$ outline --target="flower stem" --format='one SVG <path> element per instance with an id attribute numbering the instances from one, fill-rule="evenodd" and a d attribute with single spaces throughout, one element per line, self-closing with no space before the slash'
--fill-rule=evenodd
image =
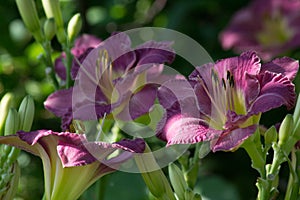
<path id="1" fill-rule="evenodd" d="M 299 178 L 296 172 L 297 168 L 297 162 L 299 162 L 294 148 L 291 153 L 291 161 L 290 163 L 288 159 L 290 174 L 287 189 L 285 197 L 285 200 L 293 199 L 297 199 L 298 195 L 299 187 Z"/>
<path id="2" fill-rule="evenodd" d="M 47 40 L 43 42 L 42 45 L 45 52 L 45 59 L 44 59 L 46 66 L 46 68 L 50 68 L 51 69 L 50 74 L 50 76 L 56 91 L 59 87 L 59 85 L 55 75 L 55 71 L 51 56 L 52 50 L 50 41 L 47 41 Z"/>
<path id="3" fill-rule="evenodd" d="M 66 62 L 64 62 L 66 69 L 66 88 L 70 88 L 71 84 L 71 71 L 73 56 L 71 53 L 71 48 L 67 40 L 66 44 L 62 45 L 63 47 L 63 48 L 64 53 L 65 51 L 66 57 L 64 61 Z"/>

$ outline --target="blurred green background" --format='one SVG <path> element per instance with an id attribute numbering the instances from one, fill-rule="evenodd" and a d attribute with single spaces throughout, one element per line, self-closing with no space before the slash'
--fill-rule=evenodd
<path id="1" fill-rule="evenodd" d="M 204 47 L 214 60 L 236 55 L 230 51 L 225 51 L 221 48 L 218 38 L 218 34 L 228 23 L 233 14 L 242 7 L 248 4 L 248 0 L 176 0 L 170 1 L 160 0 L 64 0 L 61 2 L 64 20 L 68 21 L 74 13 L 78 12 L 82 13 L 84 24 L 82 32 L 93 34 L 103 39 L 107 38 L 112 32 L 127 30 L 133 28 L 146 26 L 163 27 L 175 30 L 187 35 L 195 40 Z M 33 129 L 45 129 L 60 130 L 60 120 L 43 108 L 43 102 L 54 89 L 45 75 L 45 68 L 40 63 L 37 58 L 42 51 L 40 46 L 36 44 L 23 25 L 14 0 L 1 1 L 0 8 L 0 97 L 9 91 L 14 93 L 16 97 L 16 105 L 27 94 L 33 96 L 37 107 Z M 197 190 L 201 192 L 207 199 L 220 200 L 255 199 L 257 191 L 255 185 L 257 173 L 251 168 L 249 159 L 242 149 L 232 153 L 211 153 L 201 161 L 201 167 Z M 117 199 L 136 200 L 147 199 L 147 190 L 139 174 L 129 174 L 121 172 L 116 172 L 109 177 L 105 199 L 110 200 Z M 40 159 L 23 152 L 19 159 L 22 169 L 22 174 L 18 194 L 18 199 L 41 199 L 43 192 L 43 174 Z M 285 116 L 286 110 L 282 108 L 263 114 L 262 122 L 267 126 L 277 123 Z M 182 73 L 186 75 L 194 69 L 179 65 L 175 67 Z M 42 20 L 44 15 L 41 5 L 41 1 L 37 0 L 37 6 Z M 286 176 L 283 177 L 278 188 L 284 190 L 286 183 Z M 60 48 L 55 38 L 52 44 L 58 53 Z M 91 194 L 87 194 L 85 199 L 93 199 Z M 285 175 L 286 165 L 281 172 Z"/>

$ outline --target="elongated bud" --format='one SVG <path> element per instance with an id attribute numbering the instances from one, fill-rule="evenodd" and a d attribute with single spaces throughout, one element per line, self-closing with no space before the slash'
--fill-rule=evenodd
<path id="1" fill-rule="evenodd" d="M 4 135 L 8 135 L 15 134 L 20 128 L 20 121 L 18 113 L 16 109 L 12 108 L 9 111 L 5 125 Z M 3 156 L 7 156 L 6 163 L 8 163 L 10 165 L 16 161 L 18 156 L 20 152 L 20 150 L 14 147 L 7 147 L 9 152 L 5 153 L 8 155 L 1 155 Z M 6 148 L 5 146 L 2 148 Z"/>
<path id="2" fill-rule="evenodd" d="M 271 127 L 264 133 L 265 145 L 271 146 L 273 142 L 276 142 L 277 140 L 277 136 L 278 134 L 275 127 L 273 126 Z"/>
<path id="3" fill-rule="evenodd" d="M 288 114 L 284 119 L 279 129 L 279 139 L 278 143 L 280 147 L 281 146 L 286 143 L 287 139 L 291 136 L 292 133 L 294 128 L 294 124 L 292 115 Z"/>
<path id="4" fill-rule="evenodd" d="M 32 0 L 16 0 L 17 6 L 20 14 L 25 24 L 28 29 L 33 35 L 38 42 L 41 42 L 43 37 L 42 33 L 39 19 L 34 1 Z"/>
<path id="5" fill-rule="evenodd" d="M 59 0 L 42 0 L 42 4 L 47 17 L 48 18 L 54 18 L 57 26 L 59 28 L 63 28 L 64 25 L 61 11 L 60 7 Z"/>
<path id="6" fill-rule="evenodd" d="M 12 103 L 13 99 L 13 94 L 11 93 L 6 93 L 2 98 L 0 104 L 0 136 L 3 135 L 4 128 L 5 122 L 7 115 Z"/>
<path id="7" fill-rule="evenodd" d="M 70 20 L 68 24 L 67 31 L 69 40 L 72 42 L 74 40 L 81 30 L 82 26 L 82 22 L 81 15 L 78 13 L 74 15 Z"/>
<path id="8" fill-rule="evenodd" d="M 19 130 L 20 124 L 19 116 L 17 110 L 13 108 L 9 108 L 11 109 L 9 110 L 5 125 L 4 134 L 5 135 L 9 135 L 14 134 Z"/>
<path id="9" fill-rule="evenodd" d="M 164 197 L 166 199 L 175 200 L 175 197 L 167 179 L 162 171 L 157 164 L 151 152 L 150 148 L 146 145 L 145 152 L 144 154 L 140 155 L 136 155 L 135 158 L 136 163 L 140 171 L 145 183 L 147 186 L 149 190 L 156 198 L 161 199 Z"/>
<path id="10" fill-rule="evenodd" d="M 64 28 L 58 28 L 56 34 L 58 40 L 60 44 L 65 44 L 67 40 L 67 38 Z"/>
<path id="11" fill-rule="evenodd" d="M 19 113 L 20 125 L 19 129 L 26 131 L 30 131 L 33 122 L 35 110 L 34 101 L 32 97 L 30 96 L 26 96 L 22 101 L 19 108 L 18 115 Z"/>
<path id="12" fill-rule="evenodd" d="M 44 26 L 44 31 L 45 37 L 48 41 L 52 40 L 56 33 L 56 26 L 54 18 L 49 18 L 45 21 Z"/>
<path id="13" fill-rule="evenodd" d="M 183 173 L 179 168 L 179 167 L 172 163 L 171 163 L 168 168 L 170 180 L 174 190 L 176 194 L 179 199 L 184 199 L 185 192 L 188 187 L 188 186 L 184 178 L 184 174 Z"/>
<path id="14" fill-rule="evenodd" d="M 12 175 L 9 181 L 6 186 L 6 190 L 4 194 L 2 195 L 0 199 L 7 200 L 15 199 L 14 198 L 17 191 L 19 182 L 20 174 L 20 168 L 18 164 L 18 162 L 14 162 L 14 163 L 10 168 L 10 174 Z"/>

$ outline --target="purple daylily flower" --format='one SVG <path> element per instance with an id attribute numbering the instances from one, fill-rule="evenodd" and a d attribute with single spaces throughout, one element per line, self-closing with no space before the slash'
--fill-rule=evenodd
<path id="1" fill-rule="evenodd" d="M 179 88 L 181 83 L 177 80 L 177 85 L 173 83 L 159 89 L 158 95 L 161 103 L 166 109 L 165 115 L 159 124 L 157 136 L 163 140 L 167 141 L 167 145 L 178 144 L 195 143 L 205 141 L 210 141 L 212 151 L 229 150 L 233 150 L 239 147 L 241 143 L 255 132 L 261 113 L 265 112 L 284 105 L 289 109 L 293 107 L 296 99 L 295 90 L 292 81 L 294 79 L 299 67 L 299 62 L 287 57 L 279 58 L 267 63 L 261 65 L 259 57 L 253 52 L 246 52 L 238 56 L 217 61 L 215 64 L 211 63 L 196 68 L 189 77 L 192 86 L 194 91 L 190 92 L 184 88 L 187 96 L 176 101 L 169 91 L 174 87 Z"/>
<path id="2" fill-rule="evenodd" d="M 74 45 L 74 46 L 71 50 L 71 52 L 75 58 L 72 63 L 72 72 L 71 77 L 74 79 L 76 76 L 76 71 L 78 71 L 79 67 L 78 61 L 82 62 L 84 59 L 93 48 L 97 47 L 101 41 L 100 39 L 92 35 L 87 34 L 83 34 L 75 40 Z M 62 59 L 66 58 L 64 52 L 60 57 L 55 60 L 55 70 L 57 74 L 62 80 L 66 80 L 66 69 Z"/>
<path id="3" fill-rule="evenodd" d="M 72 69 L 72 71 L 76 70 L 75 86 L 69 89 L 57 91 L 49 96 L 45 103 L 45 107 L 56 115 L 62 117 L 63 123 L 62 128 L 67 131 L 72 119 L 87 120 L 92 120 L 100 118 L 107 114 L 114 112 L 114 115 L 121 119 L 132 120 L 148 112 L 151 107 L 154 103 L 158 86 L 169 79 L 171 77 L 162 74 L 164 67 L 163 63 L 171 63 L 175 56 L 170 42 L 161 42 L 149 41 L 133 49 L 131 47 L 131 40 L 125 33 L 119 33 L 112 36 L 99 44 L 97 48 L 93 49 L 84 60 L 79 69 Z"/>
<path id="4" fill-rule="evenodd" d="M 63 199 L 69 200 L 78 199 L 81 194 L 93 183 L 104 175 L 115 171 L 124 162 L 131 158 L 134 153 L 143 153 L 145 146 L 143 139 L 128 140 L 124 140 L 115 143 L 93 142 L 88 142 L 84 134 L 79 134 L 64 132 L 59 133 L 45 130 L 37 130 L 39 131 L 26 132 L 20 131 L 15 135 L 0 137 L 0 143 L 14 146 L 20 148 L 40 157 L 42 160 L 44 169 L 45 187 L 45 197 L 50 200 Z M 123 152 L 112 158 L 107 158 L 113 153 L 120 150 Z"/>
<path id="5" fill-rule="evenodd" d="M 224 49 L 228 49 L 232 48 L 239 53 L 243 51 L 252 50 L 257 51 L 262 58 L 267 61 L 280 54 L 300 46 L 300 1 L 286 0 L 253 0 L 249 6 L 238 11 L 233 17 L 230 23 L 220 35 L 221 43 Z"/>

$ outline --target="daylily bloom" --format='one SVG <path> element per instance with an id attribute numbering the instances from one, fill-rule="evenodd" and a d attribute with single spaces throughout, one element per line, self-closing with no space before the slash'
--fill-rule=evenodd
<path id="1" fill-rule="evenodd" d="M 143 139 L 128 140 L 124 140 L 115 143 L 93 142 L 88 142 L 84 134 L 79 134 L 64 132 L 59 133 L 45 130 L 37 130 L 39 131 L 25 132 L 21 131 L 14 135 L 0 137 L 0 143 L 14 146 L 20 148 L 40 157 L 43 163 L 45 188 L 45 199 L 50 200 L 62 199 L 71 200 L 78 199 L 83 192 L 93 183 L 101 177 L 118 169 L 121 164 L 131 158 L 134 153 L 143 153 L 145 146 Z M 110 157 L 115 151 L 119 151 L 123 151 L 116 156 Z"/>
<path id="2" fill-rule="evenodd" d="M 79 66 L 78 61 L 82 62 L 84 59 L 92 49 L 96 47 L 101 41 L 100 39 L 92 35 L 87 34 L 83 34 L 75 40 L 74 45 L 74 46 L 71 50 L 71 52 L 75 58 L 72 63 L 72 67 L 74 71 L 78 70 Z M 63 63 L 63 59 L 65 58 L 65 54 L 63 52 L 62 55 L 55 60 L 55 70 L 57 74 L 62 80 L 66 80 L 66 69 Z M 73 79 L 77 76 L 71 73 L 71 76 Z"/>
<path id="3" fill-rule="evenodd" d="M 210 141 L 211 150 L 215 151 L 226 150 L 234 150 L 240 146 L 242 142 L 254 133 L 257 128 L 261 113 L 265 112 L 284 105 L 289 109 L 293 107 L 296 99 L 295 90 L 292 81 L 294 79 L 299 67 L 298 61 L 292 59 L 287 57 L 279 58 L 265 64 L 261 64 L 259 58 L 255 52 L 245 52 L 239 56 L 220 60 L 215 63 L 209 63 L 197 68 L 190 74 L 189 79 L 193 88 L 193 92 L 186 92 L 186 97 L 175 101 L 169 91 L 174 87 L 180 87 L 180 81 L 170 84 L 166 87 L 162 86 L 159 90 L 158 96 L 161 103 L 166 109 L 165 116 L 158 126 L 158 131 L 157 136 L 163 140 L 167 141 L 167 145 L 195 143 L 205 141 Z M 166 96 L 171 96 L 171 100 L 167 100 Z"/>
<path id="4" fill-rule="evenodd" d="M 228 49 L 232 48 L 238 53 L 249 50 L 254 50 L 258 52 L 260 57 L 267 61 L 276 56 L 300 46 L 300 1 L 286 0 L 253 0 L 250 5 L 240 10 L 234 15 L 230 23 L 221 34 L 220 37 L 221 42 L 224 49 Z"/>
<path id="5" fill-rule="evenodd" d="M 75 86 L 69 89 L 57 91 L 49 96 L 45 103 L 45 107 L 58 116 L 63 118 L 63 129 L 66 130 L 73 119 L 86 120 L 91 120 L 98 119 L 113 112 L 120 118 L 125 119 L 134 119 L 148 112 L 155 100 L 158 85 L 169 79 L 171 76 L 162 75 L 164 67 L 163 63 L 171 63 L 175 56 L 170 42 L 160 42 L 150 41 L 131 49 L 131 39 L 124 33 L 119 33 L 112 36 L 99 44 L 97 48 L 93 49 L 84 60 L 79 68 L 72 68 L 72 73 L 77 75 L 75 81 Z"/>

